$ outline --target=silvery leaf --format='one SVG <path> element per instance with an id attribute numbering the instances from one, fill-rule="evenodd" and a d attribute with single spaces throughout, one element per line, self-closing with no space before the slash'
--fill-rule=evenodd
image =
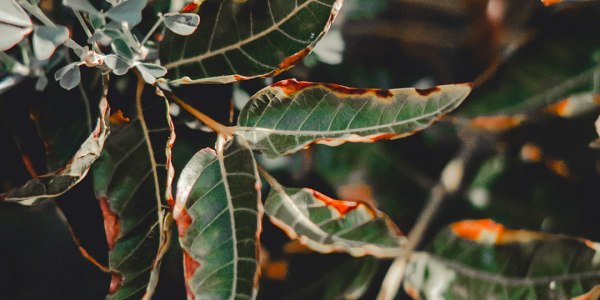
<path id="1" fill-rule="evenodd" d="M 74 62 L 67 65 L 56 72 L 54 76 L 55 80 L 58 80 L 61 86 L 62 87 L 68 90 L 70 90 L 79 84 L 81 77 L 80 71 L 79 69 L 78 62 Z"/>
<path id="2" fill-rule="evenodd" d="M 114 7 L 107 11 L 105 15 L 112 20 L 119 23 L 127 22 L 131 28 L 132 27 L 140 23 L 142 19 L 141 13 L 146 5 L 147 0 L 128 0 Z"/>
<path id="3" fill-rule="evenodd" d="M 50 26 L 38 26 L 35 30 L 33 37 L 33 48 L 36 59 L 40 60 L 40 61 L 48 59 L 54 52 L 56 48 L 67 40 L 69 36 L 69 33 L 67 28 L 63 26 L 52 27 Z"/>
<path id="4" fill-rule="evenodd" d="M 30 33 L 32 24 L 30 19 L 26 12 L 25 12 L 15 0 L 0 0 L 0 52 L 9 49 L 21 41 L 23 37 Z"/>
<path id="5" fill-rule="evenodd" d="M 182 35 L 189 35 L 193 33 L 196 29 L 200 22 L 200 18 L 199 15 L 191 13 L 183 13 L 181 14 L 169 15 L 165 17 L 164 22 L 165 26 L 172 31 L 177 34 Z"/>
<path id="6" fill-rule="evenodd" d="M 136 67 L 146 82 L 150 84 L 154 84 L 156 82 L 156 78 L 158 78 L 164 76 L 167 72 L 167 70 L 163 67 L 159 65 L 146 63 L 140 63 L 136 65 Z"/>
<path id="7" fill-rule="evenodd" d="M 107 66 L 112 70 L 115 75 L 123 75 L 127 73 L 127 72 L 131 67 L 132 66 L 130 62 L 126 59 L 120 56 L 112 54 L 106 56 L 105 61 L 106 66 Z"/>
<path id="8" fill-rule="evenodd" d="M 91 15 L 101 15 L 100 13 L 89 1 L 85 0 L 63 0 L 63 5 L 67 6 L 73 9 L 73 10 L 85 12 L 90 14 Z"/>

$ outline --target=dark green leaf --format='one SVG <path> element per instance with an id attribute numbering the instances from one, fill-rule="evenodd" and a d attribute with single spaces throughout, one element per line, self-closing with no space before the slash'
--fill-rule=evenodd
<path id="1" fill-rule="evenodd" d="M 141 101 L 136 101 L 136 109 L 128 122 L 121 124 L 114 124 L 111 129 L 112 133 L 106 144 L 101 156 L 93 166 L 95 190 L 103 211 L 109 249 L 109 266 L 114 272 L 109 299 L 139 299 L 143 296 L 148 299 L 152 296 L 157 283 L 161 259 L 168 246 L 169 238 L 167 204 L 170 199 L 170 183 L 173 172 L 170 163 L 170 149 L 174 140 L 174 135 L 168 109 L 168 102 L 152 87 L 147 87 L 141 96 Z"/>
<path id="2" fill-rule="evenodd" d="M 382 139 L 394 139 L 404 137 L 426 128 L 462 103 L 471 90 L 470 84 L 440 86 L 426 90 L 419 90 L 412 88 L 386 90 L 370 89 L 358 89 L 332 84 L 301 82 L 294 80 L 284 80 L 262 90 L 255 94 L 241 112 L 238 122 L 238 133 L 250 142 L 253 148 L 260 150 L 270 157 L 274 157 L 291 154 L 315 143 L 336 146 L 346 142 L 372 142 Z"/>
<path id="3" fill-rule="evenodd" d="M 315 44 L 329 28 L 342 4 L 341 0 L 304 0 L 300 1 L 278 0 L 255 0 L 241 1 L 209 0 L 203 2 L 200 11 L 201 23 L 196 32 L 189 36 L 183 37 L 168 31 L 161 50 L 161 60 L 169 71 L 169 79 L 179 83 L 227 83 L 239 80 L 273 76 L 289 68 L 309 53 Z"/>
<path id="4" fill-rule="evenodd" d="M 489 220 L 455 222 L 449 228 L 441 232 L 427 248 L 428 254 L 415 254 L 410 260 L 406 270 L 405 290 L 414 298 L 475 299 L 501 298 L 506 299 L 565 299 L 585 293 L 600 281 L 600 244 L 586 240 L 563 236 L 520 230 L 510 230 Z"/>
<path id="5" fill-rule="evenodd" d="M 252 151 L 243 139 L 234 138 L 226 142 L 223 138 L 218 137 L 216 153 L 210 149 L 201 150 L 191 159 L 181 173 L 177 186 L 177 195 L 174 216 L 178 224 L 181 246 L 184 252 L 186 287 L 191 298 L 202 299 L 225 299 L 254 298 L 257 292 L 259 271 L 258 262 L 258 248 L 262 209 L 260 201 L 260 183 Z"/>
<path id="6" fill-rule="evenodd" d="M 306 188 L 302 189 L 284 188 L 272 178 L 266 177 L 272 189 L 267 198 L 265 205 L 265 210 L 274 224 L 280 228 L 292 239 L 297 239 L 302 243 L 313 250 L 324 253 L 337 252 L 346 252 L 354 256 L 372 255 L 379 257 L 397 257 L 401 252 L 401 246 L 403 239 L 400 235 L 400 231 L 386 215 L 364 203 L 333 199 L 316 191 Z"/>
<path id="7" fill-rule="evenodd" d="M 479 88 L 475 89 L 468 102 L 460 108 L 459 113 L 471 117 L 480 115 L 530 113 L 540 109 L 545 106 L 562 100 L 574 94 L 584 92 L 591 92 L 594 87 L 593 78 L 599 67 L 597 56 L 600 50 L 600 39 L 589 38 L 600 34 L 600 19 L 597 15 L 597 9 L 590 7 L 586 9 L 560 11 L 548 18 L 539 32 L 529 43 L 514 53 L 501 65 L 493 76 Z"/>
<path id="8" fill-rule="evenodd" d="M 109 132 L 108 116 L 109 110 L 107 102 L 105 98 L 106 92 L 103 88 L 100 72 L 94 71 L 85 73 L 85 88 L 67 92 L 55 83 L 51 84 L 43 93 L 36 92 L 31 88 L 30 94 L 23 95 L 33 102 L 35 106 L 34 113 L 40 137 L 46 148 L 46 157 L 47 173 L 30 180 L 23 185 L 9 191 L 0 197 L 8 201 L 15 201 L 25 205 L 35 204 L 38 200 L 56 197 L 64 193 L 83 179 L 94 161 L 99 157 Z M 10 102 L 15 99 L 5 99 Z"/>

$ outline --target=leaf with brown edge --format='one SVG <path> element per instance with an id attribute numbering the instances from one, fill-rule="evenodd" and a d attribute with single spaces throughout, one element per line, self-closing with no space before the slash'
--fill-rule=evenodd
<path id="1" fill-rule="evenodd" d="M 71 91 L 66 91 L 53 82 L 48 85 L 45 91 L 39 92 L 29 86 L 24 90 L 9 90 L 4 96 L 8 98 L 16 97 L 12 93 L 19 93 L 19 97 L 24 97 L 31 107 L 29 112 L 45 151 L 44 155 L 46 167 L 43 174 L 38 177 L 25 152 L 23 154 L 23 161 L 29 171 L 35 177 L 9 190 L 5 193 L 0 195 L 0 200 L 15 202 L 24 205 L 34 205 L 45 199 L 54 198 L 63 194 L 81 181 L 87 174 L 91 166 L 100 155 L 110 131 L 109 124 L 109 108 L 106 98 L 107 91 L 101 75 L 97 70 L 87 70 L 82 74 L 86 80 L 79 88 Z M 6 102 L 1 109 L 9 109 L 13 104 Z M 25 113 L 19 110 L 12 113 Z"/>
<path id="2" fill-rule="evenodd" d="M 258 290 L 258 279 L 260 271 L 258 258 L 262 213 L 263 209 L 260 200 L 260 182 L 253 154 L 246 141 L 237 137 L 226 140 L 220 135 L 217 140 L 216 151 L 205 149 L 196 153 L 183 169 L 177 184 L 177 193 L 174 216 L 178 226 L 180 243 L 184 254 L 185 282 L 189 299 L 238 299 L 243 298 L 254 299 Z"/>
<path id="3" fill-rule="evenodd" d="M 300 189 L 283 187 L 273 178 L 266 174 L 262 174 L 272 187 L 265 204 L 265 211 L 269 216 L 271 221 L 280 228 L 292 239 L 296 239 L 309 248 L 322 253 L 345 252 L 353 256 L 372 255 L 378 257 L 395 257 L 400 254 L 404 240 L 399 230 L 395 225 L 385 214 L 362 202 L 336 200 L 314 190 L 306 188 Z"/>
<path id="4" fill-rule="evenodd" d="M 175 138 L 168 108 L 168 103 L 159 90 L 149 86 L 144 88 L 142 84 L 138 88 L 139 95 L 134 111 L 125 112 L 130 121 L 112 123 L 111 129 L 112 133 L 106 144 L 101 156 L 93 166 L 94 188 L 102 211 L 109 250 L 109 266 L 113 274 L 108 299 L 150 299 L 156 287 L 162 257 L 168 247 L 170 240 L 168 203 L 173 201 L 171 195 L 170 188 L 173 172 L 170 160 L 170 151 Z"/>
<path id="5" fill-rule="evenodd" d="M 586 2 L 595 1 L 593 0 L 541 0 L 542 3 L 546 6 L 556 5 L 559 4 L 573 2 Z"/>
<path id="6" fill-rule="evenodd" d="M 269 77 L 274 76 L 290 68 L 309 53 L 315 45 L 328 30 L 342 5 L 342 0 L 303 0 L 299 1 L 279 0 L 254 0 L 242 1 L 220 0 L 203 0 L 199 14 L 202 21 L 194 34 L 185 37 L 167 32 L 160 51 L 161 60 L 168 71 L 167 78 L 176 83 L 227 83 L 259 77 Z"/>
<path id="7" fill-rule="evenodd" d="M 471 90 L 471 84 L 442 85 L 428 90 L 409 88 L 393 89 L 389 90 L 352 88 L 334 84 L 304 82 L 291 79 L 281 81 L 256 93 L 240 113 L 237 130 L 238 134 L 248 140 L 254 149 L 260 150 L 268 156 L 273 157 L 292 154 L 315 143 L 336 146 L 346 142 L 372 142 L 384 139 L 395 139 L 407 136 L 426 128 L 459 105 L 467 96 Z"/>
<path id="8" fill-rule="evenodd" d="M 583 239 L 524 230 L 511 230 L 491 220 L 466 220 L 452 224 L 437 235 L 426 248 L 427 253 L 418 253 L 411 256 L 406 269 L 404 287 L 408 294 L 414 298 L 477 299 L 501 298 L 506 299 L 564 299 L 580 295 L 592 289 L 600 280 L 600 244 Z"/>

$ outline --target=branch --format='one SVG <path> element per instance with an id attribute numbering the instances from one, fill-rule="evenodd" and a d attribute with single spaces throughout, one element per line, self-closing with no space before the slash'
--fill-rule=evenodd
<path id="1" fill-rule="evenodd" d="M 166 90 L 163 90 L 164 95 L 169 99 L 173 101 L 210 128 L 219 134 L 220 134 L 227 138 L 233 136 L 235 131 L 235 127 L 226 126 L 220 123 L 201 112 L 190 105 L 182 99 L 171 92 Z"/>
<path id="2" fill-rule="evenodd" d="M 464 182 L 464 175 L 466 166 L 473 154 L 475 143 L 466 143 L 457 156 L 448 163 L 441 173 L 440 180 L 432 190 L 430 196 L 415 225 L 408 235 L 408 240 L 402 254 L 396 258 L 390 267 L 383 281 L 378 295 L 377 300 L 390 300 L 395 297 L 402 281 L 406 265 L 412 253 L 417 247 L 422 240 L 433 218 L 439 210 L 443 201 L 459 191 Z"/>

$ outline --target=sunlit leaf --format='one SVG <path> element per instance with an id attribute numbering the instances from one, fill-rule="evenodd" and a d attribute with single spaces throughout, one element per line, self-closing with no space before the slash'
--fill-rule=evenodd
<path id="1" fill-rule="evenodd" d="M 46 148 L 46 162 L 48 173 L 37 177 L 30 180 L 23 185 L 9 191 L 0 197 L 8 201 L 15 201 L 25 205 L 36 204 L 38 200 L 57 197 L 67 191 L 83 179 L 94 161 L 99 157 L 109 133 L 109 110 L 99 72 L 87 72 L 86 77 L 85 90 L 75 90 L 67 92 L 55 83 L 50 84 L 44 92 L 37 92 L 33 90 L 24 95 L 35 102 L 35 108 L 31 112 L 35 119 L 39 135 Z"/>
<path id="2" fill-rule="evenodd" d="M 251 143 L 254 148 L 262 151 L 270 157 L 288 155 L 315 143 L 336 146 L 346 142 L 372 142 L 383 139 L 394 139 L 407 136 L 425 128 L 458 106 L 470 92 L 471 88 L 469 84 L 445 85 L 426 90 L 410 88 L 385 90 L 371 89 L 358 89 L 332 84 L 301 82 L 294 80 L 284 80 L 262 90 L 255 94 L 241 112 L 238 122 L 238 132 Z"/>
<path id="3" fill-rule="evenodd" d="M 56 48 L 67 40 L 69 36 L 69 32 L 67 28 L 63 26 L 58 26 L 54 27 L 48 26 L 39 26 L 34 30 L 33 41 L 33 48 L 35 56 L 39 60 L 45 60 L 49 58 L 54 52 Z"/>
<path id="4" fill-rule="evenodd" d="M 177 194 L 174 215 L 178 225 L 181 245 L 184 252 L 184 261 L 186 285 L 188 292 L 188 299 L 224 299 L 255 298 L 258 286 L 258 238 L 261 226 L 262 208 L 260 201 L 260 183 L 252 151 L 243 139 L 234 138 L 226 142 L 219 136 L 216 153 L 210 149 L 201 150 L 191 159 L 181 173 L 177 186 Z"/>
<path id="5" fill-rule="evenodd" d="M 336 252 L 346 252 L 354 256 L 371 255 L 381 257 L 395 257 L 401 253 L 401 245 L 403 241 L 399 230 L 385 214 L 364 203 L 352 201 L 336 200 L 311 189 L 285 188 L 268 176 L 267 180 L 271 186 L 271 191 L 268 196 L 265 205 L 265 210 L 272 222 L 283 230 L 291 239 L 297 239 L 303 244 L 316 251 L 325 253 Z"/>
<path id="6" fill-rule="evenodd" d="M 114 21 L 118 23 L 126 22 L 130 28 L 140 23 L 142 19 L 142 11 L 146 5 L 147 0 L 125 0 L 120 4 L 108 10 L 105 14 L 105 16 Z"/>
<path id="7" fill-rule="evenodd" d="M 111 127 L 111 134 L 100 157 L 93 167 L 95 191 L 102 209 L 109 250 L 109 266 L 114 272 L 108 299 L 150 299 L 156 287 L 162 256 L 168 247 L 169 237 L 167 210 L 167 203 L 170 199 L 170 183 L 173 172 L 170 163 L 170 150 L 175 137 L 168 111 L 168 102 L 162 97 L 157 95 L 153 87 L 146 87 L 141 96 L 141 101 L 136 103 L 135 111 L 129 115 L 129 122 L 115 122 Z"/>
<path id="8" fill-rule="evenodd" d="M 487 299 L 494 298 L 517 299 L 563 299 L 583 294 L 593 288 L 600 280 L 600 244 L 586 240 L 569 237 L 522 230 L 510 230 L 490 220 L 474 220 L 454 223 L 437 235 L 427 249 L 428 254 L 414 254 L 407 267 L 405 278 L 405 291 L 414 298 L 442 299 Z"/>
<path id="9" fill-rule="evenodd" d="M 342 4 L 340 0 L 306 0 L 300 1 L 274 0 L 223 1 L 210 0 L 203 2 L 200 11 L 202 22 L 196 31 L 191 36 L 183 37 L 173 33 L 167 32 L 161 51 L 161 60 L 169 71 L 168 79 L 181 83 L 226 83 L 251 78 L 273 76 L 291 67 L 310 52 L 314 45 L 329 28 Z"/>
<path id="10" fill-rule="evenodd" d="M 198 26 L 200 22 L 200 18 L 197 14 L 189 13 L 184 13 L 180 14 L 172 15 L 165 16 L 164 22 L 166 27 L 175 33 L 181 35 L 190 35 L 195 31 Z"/>
<path id="11" fill-rule="evenodd" d="M 0 51 L 4 51 L 12 47 L 20 41 L 28 34 L 32 31 L 32 22 L 27 14 L 15 0 L 0 0 L 0 37 Z"/>

